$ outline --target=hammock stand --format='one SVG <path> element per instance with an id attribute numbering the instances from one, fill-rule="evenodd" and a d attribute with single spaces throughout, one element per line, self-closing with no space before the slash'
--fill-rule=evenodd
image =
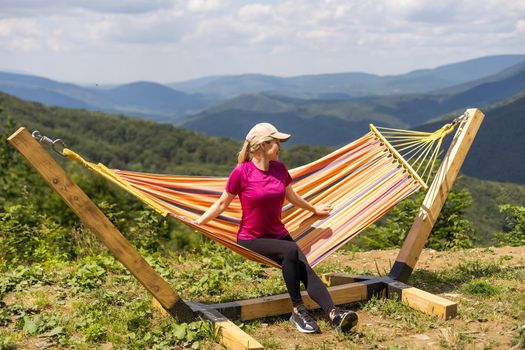
<path id="1" fill-rule="evenodd" d="M 280 315 L 291 312 L 291 303 L 287 294 L 216 304 L 203 304 L 182 300 L 171 287 L 146 261 L 90 199 L 71 179 L 62 168 L 23 126 L 13 134 L 8 139 L 50 186 L 79 217 L 102 241 L 120 262 L 125 266 L 154 297 L 153 303 L 163 311 L 181 322 L 188 322 L 200 317 L 210 320 L 214 326 L 220 342 L 229 349 L 263 349 L 262 345 L 235 325 L 230 319 L 245 321 L 265 317 Z M 447 152 L 390 272 L 388 276 L 353 276 L 335 273 L 322 275 L 335 304 L 345 304 L 365 301 L 375 296 L 399 299 L 411 307 L 428 314 L 447 319 L 455 317 L 457 312 L 457 304 L 406 284 L 416 264 L 430 233 L 484 117 L 482 112 L 475 108 L 466 110 L 467 118 L 462 119 Z M 303 291 L 303 300 L 308 308 L 319 308 Z"/>

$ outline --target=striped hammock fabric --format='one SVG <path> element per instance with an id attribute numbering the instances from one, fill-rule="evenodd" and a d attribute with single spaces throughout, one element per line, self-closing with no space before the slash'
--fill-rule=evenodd
<path id="1" fill-rule="evenodd" d="M 313 267 L 373 223 L 398 203 L 422 187 L 374 133 L 370 132 L 359 139 L 311 163 L 289 170 L 293 180 L 292 185 L 297 193 L 314 205 L 318 203 L 332 203 L 333 210 L 329 216 L 320 217 L 286 202 L 282 210 L 282 220 L 288 230 Z M 236 235 L 241 217 L 241 206 L 237 196 L 221 216 L 205 225 L 199 226 L 192 225 L 190 221 L 197 218 L 219 198 L 224 189 L 227 177 L 175 176 L 143 173 L 109 169 L 100 164 L 88 163 L 73 152 L 66 149 L 63 154 L 82 163 L 133 194 L 164 215 L 168 215 L 181 220 L 195 229 L 247 258 L 279 267 L 276 263 L 237 244 Z"/>

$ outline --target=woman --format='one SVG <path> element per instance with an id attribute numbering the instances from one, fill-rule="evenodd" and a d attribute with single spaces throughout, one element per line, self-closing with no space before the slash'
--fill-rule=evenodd
<path id="1" fill-rule="evenodd" d="M 350 330 L 357 322 L 357 314 L 352 311 L 342 311 L 336 308 L 326 287 L 310 266 L 306 258 L 281 221 L 281 210 L 285 198 L 294 205 L 319 215 L 328 215 L 332 209 L 330 204 L 313 206 L 296 194 L 291 185 L 292 179 L 283 163 L 279 162 L 280 143 L 288 140 L 291 135 L 279 132 L 274 126 L 268 123 L 261 123 L 254 126 L 247 135 L 242 149 L 239 154 L 237 167 L 231 173 L 224 191 L 221 196 L 194 224 L 201 225 L 217 217 L 226 209 L 235 196 L 239 195 L 243 213 L 237 237 L 238 244 L 269 258 L 281 265 L 285 283 L 293 304 L 293 311 L 290 320 L 300 332 L 307 333 L 319 332 L 319 328 L 315 320 L 304 305 L 300 292 L 300 282 L 303 282 L 310 297 L 321 306 L 334 328 L 344 331 Z"/>

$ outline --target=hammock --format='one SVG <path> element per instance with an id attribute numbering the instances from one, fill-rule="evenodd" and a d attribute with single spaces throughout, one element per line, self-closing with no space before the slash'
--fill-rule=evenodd
<path id="1" fill-rule="evenodd" d="M 398 203 L 421 188 L 428 189 L 427 185 L 393 145 L 397 142 L 398 146 L 414 158 L 414 164 L 426 164 L 424 171 L 430 175 L 429 164 L 435 162 L 443 137 L 453 130 L 456 119 L 452 124 L 448 124 L 433 133 L 428 133 L 382 128 L 384 134 L 371 124 L 371 131 L 359 139 L 311 163 L 289 170 L 294 190 L 313 205 L 317 203 L 332 203 L 333 211 L 327 216 L 318 216 L 285 202 L 282 211 L 282 221 L 313 267 L 376 221 Z M 180 220 L 203 234 L 249 259 L 281 267 L 273 261 L 241 246 L 236 243 L 236 236 L 241 217 L 241 206 L 237 196 L 230 205 L 218 218 L 198 227 L 190 222 L 196 219 L 218 199 L 224 190 L 227 177 L 180 176 L 144 173 L 110 169 L 101 164 L 90 163 L 66 147 L 63 154 L 100 174 L 137 197 L 163 215 L 168 215 Z M 387 135 L 394 141 L 389 142 L 383 134 Z"/>

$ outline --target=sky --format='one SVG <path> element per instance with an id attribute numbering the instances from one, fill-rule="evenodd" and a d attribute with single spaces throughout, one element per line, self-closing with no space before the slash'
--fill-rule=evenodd
<path id="1" fill-rule="evenodd" d="M 345 72 L 364 72 L 383 75 L 404 73 L 415 69 L 428 68 L 484 56 L 503 54 L 525 54 L 525 0 L 312 0 L 254 1 L 232 0 L 0 0 L 0 70 L 38 75 L 61 81 L 80 83 L 123 83 L 144 80 L 165 83 L 178 82 L 211 75 L 255 73 L 283 76 Z"/>

